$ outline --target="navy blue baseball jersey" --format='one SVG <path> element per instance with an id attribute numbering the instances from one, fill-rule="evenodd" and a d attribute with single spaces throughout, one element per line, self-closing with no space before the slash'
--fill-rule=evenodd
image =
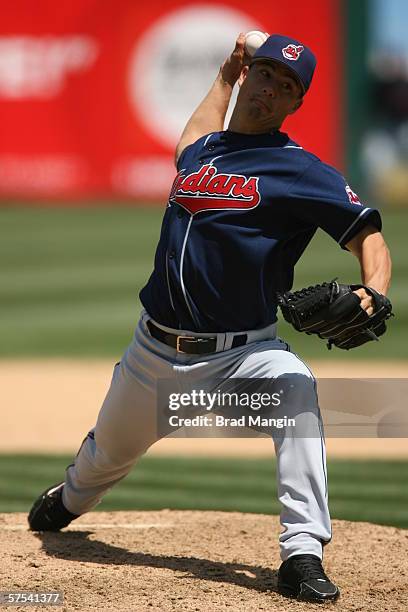
<path id="1" fill-rule="evenodd" d="M 178 172 L 171 190 L 155 258 L 154 271 L 140 294 L 140 300 L 152 318 L 165 326 L 199 332 L 239 331 L 262 328 L 276 321 L 277 315 L 276 293 L 290 290 L 293 282 L 294 267 L 318 228 L 322 228 L 342 247 L 368 223 L 381 230 L 381 219 L 378 211 L 363 205 L 338 171 L 322 162 L 279 131 L 272 134 L 246 135 L 225 130 L 204 136 L 184 150 L 178 162 Z"/>

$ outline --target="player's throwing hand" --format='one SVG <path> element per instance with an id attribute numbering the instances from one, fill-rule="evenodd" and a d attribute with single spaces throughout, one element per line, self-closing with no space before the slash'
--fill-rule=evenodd
<path id="1" fill-rule="evenodd" d="M 233 87 L 240 76 L 243 66 L 248 64 L 251 60 L 245 50 L 245 33 L 240 33 L 236 40 L 235 47 L 230 56 L 225 60 L 220 69 L 220 75 L 224 81 Z"/>

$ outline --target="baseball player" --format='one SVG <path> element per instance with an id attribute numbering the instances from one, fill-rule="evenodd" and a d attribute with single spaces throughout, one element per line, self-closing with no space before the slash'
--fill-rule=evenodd
<path id="1" fill-rule="evenodd" d="M 139 295 L 144 308 L 132 342 L 114 369 L 111 385 L 95 426 L 85 438 L 73 464 L 67 468 L 64 481 L 47 489 L 34 503 L 28 518 L 32 531 L 57 531 L 96 506 L 106 492 L 128 474 L 135 462 L 158 439 L 156 413 L 156 387 L 159 380 L 172 379 L 178 386 L 211 379 L 290 378 L 296 388 L 286 409 L 300 417 L 306 415 L 317 426 L 318 436 L 274 436 L 281 517 L 279 589 L 283 594 L 311 601 L 336 600 L 340 589 L 329 579 L 322 568 L 323 548 L 332 539 L 328 502 L 324 438 L 313 375 L 304 363 L 276 333 L 277 294 L 291 289 L 295 265 L 319 226 L 360 261 L 362 282 L 384 295 L 390 283 L 390 257 L 382 236 L 380 213 L 360 203 L 341 175 L 279 130 L 285 118 L 299 109 L 312 82 L 316 61 L 312 51 L 295 39 L 275 34 L 269 37 L 249 61 L 244 52 L 245 35 L 239 34 L 234 51 L 223 64 L 210 91 L 188 121 L 176 149 L 177 176 L 172 187 L 164 217 L 152 274 Z M 227 131 L 222 127 L 235 82 L 241 87 Z M 356 291 L 364 311 L 369 315 L 374 311 L 372 296 L 361 288 Z"/>

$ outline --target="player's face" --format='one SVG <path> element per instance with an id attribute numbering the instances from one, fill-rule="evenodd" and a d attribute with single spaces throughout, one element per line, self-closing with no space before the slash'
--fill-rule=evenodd
<path id="1" fill-rule="evenodd" d="M 287 115 L 296 111 L 302 103 L 302 92 L 301 87 L 297 80 L 285 66 L 272 62 L 256 62 L 242 75 L 240 91 L 237 102 L 237 109 L 241 116 L 248 124 L 248 128 L 253 126 L 256 131 L 268 131 L 272 128 L 280 127 Z"/>

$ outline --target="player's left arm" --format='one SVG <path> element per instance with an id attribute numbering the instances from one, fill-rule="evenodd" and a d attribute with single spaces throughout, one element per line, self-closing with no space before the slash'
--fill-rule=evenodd
<path id="1" fill-rule="evenodd" d="M 245 53 L 245 34 L 240 33 L 236 41 L 235 47 L 232 53 L 224 62 L 220 69 L 216 79 L 208 93 L 191 116 L 184 129 L 176 148 L 175 160 L 177 165 L 178 160 L 185 148 L 206 134 L 217 131 L 223 130 L 225 117 L 227 112 L 233 88 L 240 76 L 243 67 L 248 60 L 248 58 Z"/>
<path id="2" fill-rule="evenodd" d="M 390 285 L 392 264 L 389 250 L 383 237 L 380 231 L 372 225 L 368 225 L 361 230 L 356 236 L 345 245 L 350 252 L 357 257 L 360 263 L 362 284 L 371 287 L 380 293 L 386 295 Z M 369 315 L 373 315 L 373 298 L 363 289 L 359 289 L 355 292 L 361 299 L 361 306 Z"/>

